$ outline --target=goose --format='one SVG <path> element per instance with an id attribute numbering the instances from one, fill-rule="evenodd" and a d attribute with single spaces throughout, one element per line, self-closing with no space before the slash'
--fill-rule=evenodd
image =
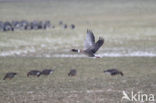
<path id="1" fill-rule="evenodd" d="M 105 70 L 104 73 L 108 72 L 109 73 L 113 76 L 115 75 L 119 75 L 123 76 L 124 74 L 120 71 L 116 69 L 107 69 L 109 70 Z"/>
<path id="2" fill-rule="evenodd" d="M 41 75 L 48 75 L 53 73 L 55 71 L 51 69 L 44 69 L 41 73 Z"/>
<path id="3" fill-rule="evenodd" d="M 93 32 L 91 30 L 87 30 L 87 33 L 86 38 L 84 44 L 84 50 L 78 49 L 72 49 L 71 51 L 73 52 L 82 53 L 90 57 L 94 57 L 99 58 L 99 57 L 94 55 L 104 43 L 104 41 L 103 37 L 99 37 L 99 39 L 95 44 L 95 38 Z"/>
<path id="4" fill-rule="evenodd" d="M 3 79 L 3 80 L 10 79 L 14 78 L 16 74 L 17 75 L 18 74 L 14 72 L 10 72 L 6 73 L 6 74 Z"/>
<path id="5" fill-rule="evenodd" d="M 75 25 L 73 24 L 71 24 L 70 27 L 71 29 L 75 29 Z"/>
<path id="6" fill-rule="evenodd" d="M 42 73 L 38 70 L 32 70 L 27 73 L 27 77 L 31 76 L 35 76 L 39 77 L 41 74 Z"/>
<path id="7" fill-rule="evenodd" d="M 64 24 L 63 27 L 65 29 L 67 29 L 68 25 L 67 27 L 67 24 Z"/>
<path id="8" fill-rule="evenodd" d="M 76 76 L 77 71 L 75 70 L 77 69 L 71 69 L 68 74 L 68 76 Z"/>

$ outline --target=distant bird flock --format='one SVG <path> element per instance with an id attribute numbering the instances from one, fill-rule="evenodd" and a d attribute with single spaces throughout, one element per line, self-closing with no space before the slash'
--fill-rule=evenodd
<path id="1" fill-rule="evenodd" d="M 32 21 L 23 20 L 19 21 L 12 20 L 14 21 L 0 21 L 0 31 L 4 31 L 4 32 L 8 31 L 23 30 L 41 30 L 39 29 L 45 30 L 49 28 L 53 28 L 53 30 L 56 26 L 52 24 L 51 24 L 50 20 L 40 21 L 36 20 Z M 75 29 L 75 25 L 73 24 L 68 25 L 64 23 L 62 22 L 64 21 L 59 21 L 58 25 L 59 23 L 59 27 L 60 26 L 65 29 L 69 28 L 71 29 Z"/>

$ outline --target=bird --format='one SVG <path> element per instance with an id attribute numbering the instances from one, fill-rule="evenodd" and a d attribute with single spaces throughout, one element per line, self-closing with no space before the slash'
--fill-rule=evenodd
<path id="1" fill-rule="evenodd" d="M 70 27 L 71 29 L 75 29 L 75 25 L 73 24 L 71 24 Z"/>
<path id="2" fill-rule="evenodd" d="M 10 79 L 14 78 L 16 74 L 17 75 L 18 74 L 14 72 L 10 72 L 6 73 L 6 74 L 3 79 L 3 80 Z"/>
<path id="3" fill-rule="evenodd" d="M 71 69 L 68 74 L 68 76 L 76 76 L 77 72 L 76 69 Z"/>
<path id="4" fill-rule="evenodd" d="M 105 70 L 104 73 L 108 72 L 109 73 L 113 76 L 115 75 L 119 75 L 124 76 L 123 72 L 120 71 L 116 69 L 107 69 L 109 70 Z"/>
<path id="5" fill-rule="evenodd" d="M 68 25 L 67 27 L 67 24 L 64 24 L 63 27 L 65 29 L 67 29 Z"/>
<path id="6" fill-rule="evenodd" d="M 53 73 L 55 71 L 51 69 L 44 69 L 41 73 L 41 75 L 49 75 Z"/>
<path id="7" fill-rule="evenodd" d="M 63 21 L 59 21 L 59 25 L 62 25 L 63 23 Z"/>
<path id="8" fill-rule="evenodd" d="M 27 77 L 31 76 L 35 76 L 39 77 L 41 74 L 42 73 L 38 70 L 32 70 L 27 73 Z"/>
<path id="9" fill-rule="evenodd" d="M 86 38 L 84 44 L 84 49 L 83 50 L 79 49 L 71 49 L 72 52 L 82 53 L 88 56 L 89 57 L 93 57 L 100 58 L 97 56 L 95 56 L 95 54 L 104 43 L 104 38 L 103 37 L 99 37 L 99 39 L 96 43 L 95 40 L 95 38 L 93 32 L 91 30 L 87 30 L 87 33 Z"/>

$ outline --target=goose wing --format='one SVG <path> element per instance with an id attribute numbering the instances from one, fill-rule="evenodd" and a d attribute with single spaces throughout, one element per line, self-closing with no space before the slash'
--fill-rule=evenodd
<path id="1" fill-rule="evenodd" d="M 95 38 L 93 32 L 91 30 L 87 30 L 87 33 L 86 38 L 84 44 L 84 48 L 85 50 L 89 48 L 90 48 L 95 45 Z"/>
<path id="2" fill-rule="evenodd" d="M 92 52 L 95 53 L 99 50 L 99 49 L 104 43 L 104 39 L 101 37 L 99 37 L 99 39 L 91 49 Z"/>

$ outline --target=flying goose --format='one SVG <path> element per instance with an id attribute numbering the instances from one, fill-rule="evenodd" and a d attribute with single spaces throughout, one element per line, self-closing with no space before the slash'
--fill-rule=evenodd
<path id="1" fill-rule="evenodd" d="M 84 50 L 77 49 L 73 49 L 70 51 L 74 52 L 81 53 L 85 54 L 90 57 L 95 57 L 99 58 L 99 57 L 94 55 L 99 49 L 102 45 L 103 45 L 104 41 L 103 37 L 99 37 L 99 39 L 96 43 L 95 40 L 95 38 L 93 32 L 91 30 L 87 30 L 87 33 L 86 38 L 84 44 Z"/>

